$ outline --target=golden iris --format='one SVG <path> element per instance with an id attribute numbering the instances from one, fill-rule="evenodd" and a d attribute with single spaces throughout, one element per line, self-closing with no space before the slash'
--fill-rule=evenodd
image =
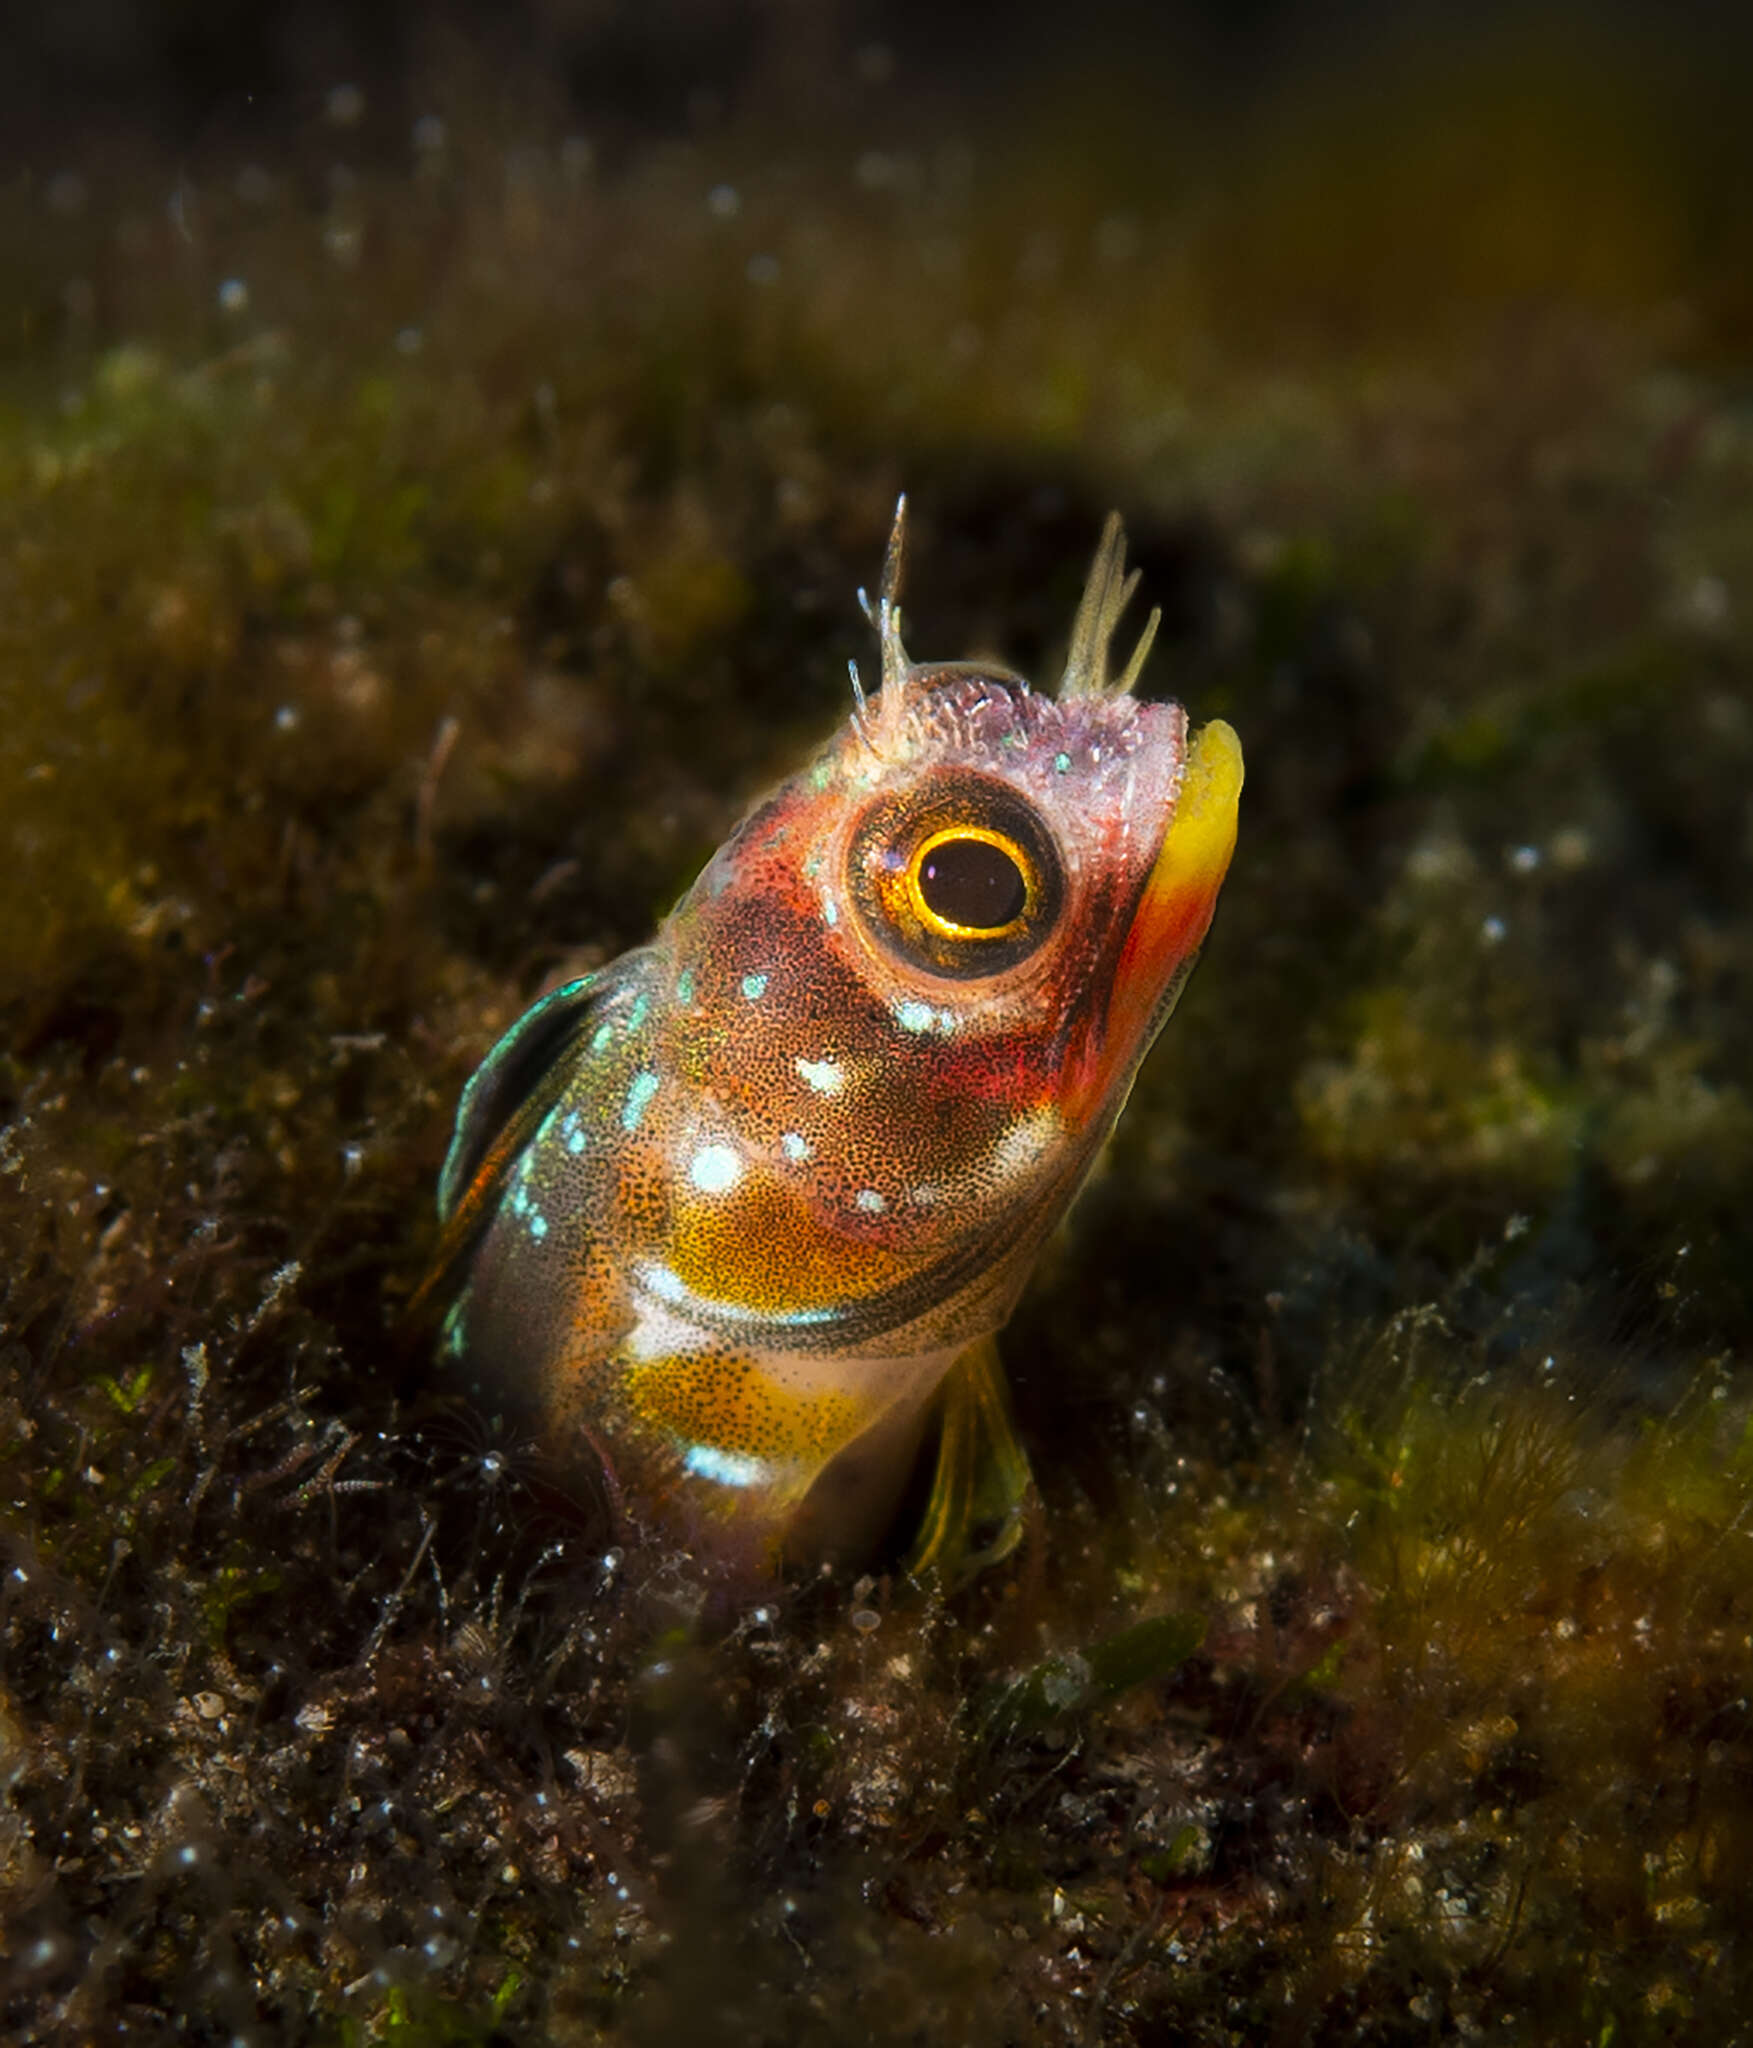
<path id="1" fill-rule="evenodd" d="M 1063 868 L 1051 830 L 1035 808 L 995 779 L 968 772 L 950 772 L 901 795 L 886 795 L 871 805 L 852 837 L 848 860 L 850 894 L 869 933 L 885 949 L 930 973 L 960 981 L 1006 972 L 1036 952 L 1057 923 L 1064 896 Z"/>

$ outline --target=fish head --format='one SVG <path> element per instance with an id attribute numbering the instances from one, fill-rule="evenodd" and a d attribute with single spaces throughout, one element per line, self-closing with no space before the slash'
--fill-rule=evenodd
<path id="1" fill-rule="evenodd" d="M 817 759 L 742 823 L 677 910 L 666 935 L 683 995 L 670 1045 L 675 1071 L 711 1102 L 714 1133 L 689 1241 L 711 1248 L 689 1263 L 774 1313 L 834 1323 L 843 1342 L 900 1352 L 967 1343 L 1003 1321 L 1041 1244 L 1082 1182 L 1185 978 L 1208 927 L 1234 844 L 1242 758 L 1233 731 L 1218 721 L 1193 734 L 1179 704 L 1140 701 L 1132 690 L 1151 632 L 1118 681 L 1108 679 L 1107 646 L 1134 579 L 1124 576 L 1118 522 L 1111 522 L 1080 611 L 1064 682 L 1054 695 L 993 664 L 912 662 L 903 651 L 892 589 L 873 610 L 883 640 L 884 678 Z"/>

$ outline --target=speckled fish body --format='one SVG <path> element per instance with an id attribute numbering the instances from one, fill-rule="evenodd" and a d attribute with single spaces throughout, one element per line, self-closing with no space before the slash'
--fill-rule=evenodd
<path id="1" fill-rule="evenodd" d="M 1130 694 L 1149 635 L 1118 684 L 1107 678 L 1107 644 L 1131 586 L 1112 521 L 1077 623 L 1066 682 L 1053 698 L 990 666 L 912 664 L 899 641 L 899 519 L 880 607 L 884 681 L 816 760 L 747 816 L 648 946 L 543 998 L 496 1047 L 465 1092 L 439 1198 L 447 1229 L 439 1285 L 454 1290 L 440 1343 L 482 1403 L 533 1430 L 565 1469 L 602 1474 L 622 1515 L 741 1570 L 858 1552 L 880 1535 L 935 1416 L 948 1415 L 924 1550 L 946 1569 L 966 1561 L 980 1485 L 969 1460 L 998 1467 L 1003 1521 L 1026 1479 L 985 1342 L 1009 1315 L 1038 1251 L 1087 1172 L 1204 936 L 1233 845 L 1241 760 L 1233 733 L 1214 723 L 1190 743 L 1184 711 Z"/>

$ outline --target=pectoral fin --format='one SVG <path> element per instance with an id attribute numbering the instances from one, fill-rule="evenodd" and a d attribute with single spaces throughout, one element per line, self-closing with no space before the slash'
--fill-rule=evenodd
<path id="1" fill-rule="evenodd" d="M 906 1568 L 915 1577 L 935 1576 L 946 1589 L 954 1588 L 1009 1555 L 1022 1538 L 1026 1506 L 1033 1484 L 1028 1459 L 1014 1431 L 1005 1379 L 994 1339 L 987 1337 L 969 1348 L 953 1365 L 944 1383 L 938 1458 L 928 1504 Z"/>
<path id="2" fill-rule="evenodd" d="M 509 1171 L 557 1101 L 571 1074 L 574 1054 L 606 1000 L 622 986 L 629 963 L 636 967 L 644 955 L 631 955 L 607 971 L 561 985 L 535 1004 L 499 1040 L 464 1089 L 439 1188 L 440 1237 L 430 1266 L 411 1302 L 403 1326 L 406 1341 L 424 1340 L 439 1311 L 460 1285 L 470 1254 L 495 1213 Z"/>

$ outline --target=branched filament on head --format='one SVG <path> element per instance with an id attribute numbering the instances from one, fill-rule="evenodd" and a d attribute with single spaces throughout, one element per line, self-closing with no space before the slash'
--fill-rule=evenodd
<path id="1" fill-rule="evenodd" d="M 1161 622 L 1161 608 L 1153 608 L 1121 675 L 1109 676 L 1109 652 L 1120 621 L 1142 577 L 1137 568 L 1127 572 L 1125 532 L 1118 513 L 1109 513 L 1076 614 L 1065 671 L 1056 695 L 1061 703 L 1081 699 L 1114 700 L 1131 694 L 1142 672 Z M 881 762 L 899 758 L 908 711 L 913 666 L 903 645 L 900 598 L 905 553 L 907 501 L 904 494 L 898 499 L 877 600 L 860 588 L 858 602 L 879 638 L 882 658 L 882 685 L 873 705 L 864 688 L 856 662 L 848 663 L 854 702 L 853 725 L 866 749 Z"/>
<path id="2" fill-rule="evenodd" d="M 1059 699 L 1129 695 L 1138 680 L 1160 624 L 1161 608 L 1153 608 L 1123 674 L 1115 681 L 1108 677 L 1108 656 L 1121 617 L 1140 581 L 1141 572 L 1135 569 L 1128 574 L 1125 567 L 1125 533 L 1119 514 L 1109 513 L 1076 616 L 1066 667 L 1058 693 Z"/>
<path id="3" fill-rule="evenodd" d="M 882 659 L 882 682 L 873 720 L 867 713 L 867 701 L 855 663 L 851 669 L 855 704 L 854 721 L 862 739 L 879 758 L 893 759 L 898 752 L 907 709 L 908 684 L 912 666 L 901 639 L 900 589 L 904 565 L 907 501 L 904 492 L 898 499 L 886 554 L 878 598 L 874 603 L 861 587 L 857 599 L 880 640 Z"/>

